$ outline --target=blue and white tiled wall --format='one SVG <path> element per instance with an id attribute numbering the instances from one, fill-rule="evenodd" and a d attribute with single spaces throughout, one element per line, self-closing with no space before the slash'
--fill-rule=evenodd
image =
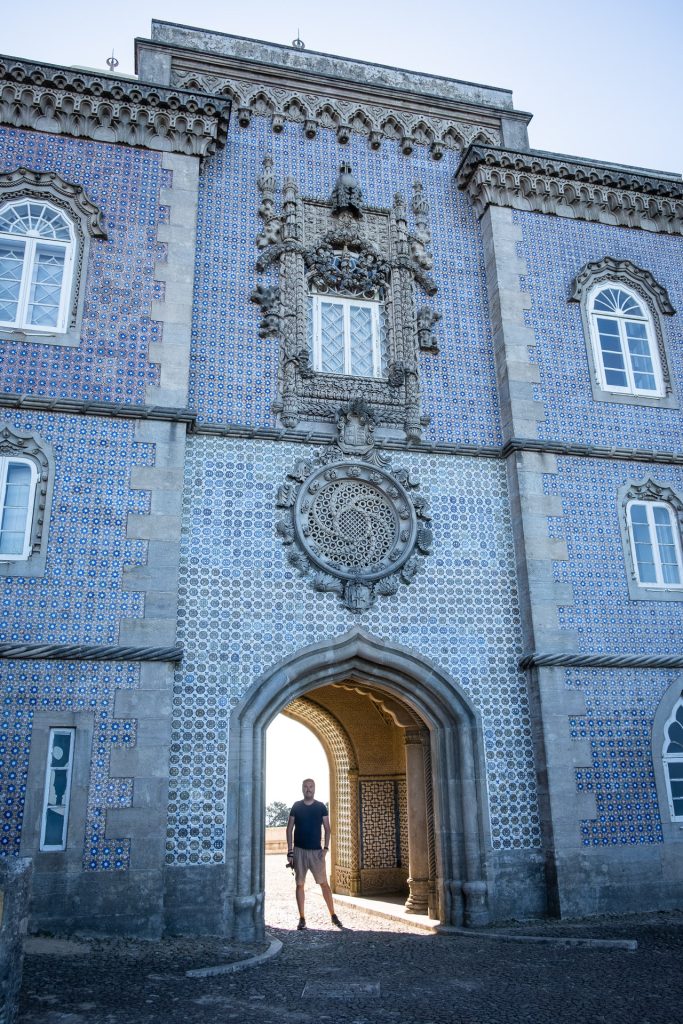
<path id="1" fill-rule="evenodd" d="M 130 404 L 145 402 L 145 387 L 158 383 L 158 366 L 150 361 L 150 344 L 162 340 L 161 326 L 150 319 L 151 300 L 163 298 L 163 285 L 154 281 L 154 263 L 165 258 L 164 247 L 157 242 L 157 226 L 167 213 L 159 203 L 159 189 L 170 184 L 170 174 L 161 168 L 161 155 L 144 150 L 0 127 L 0 174 L 22 167 L 39 171 L 54 171 L 69 182 L 83 187 L 90 200 L 102 209 L 109 238 L 92 240 L 86 278 L 85 301 L 80 345 L 73 348 L 39 342 L 7 341 L 0 328 L 0 390 L 11 392 Z"/>
<path id="2" fill-rule="evenodd" d="M 410 210 L 413 181 L 421 180 L 430 208 L 434 277 L 440 291 L 430 302 L 444 317 L 435 328 L 440 354 L 424 353 L 421 357 L 423 411 L 432 417 L 424 439 L 489 445 L 501 442 L 499 411 L 486 296 L 483 252 L 477 222 L 469 201 L 452 182 L 458 155 L 448 152 L 436 163 L 421 146 L 409 157 L 402 156 L 396 142 L 386 141 L 379 152 L 372 151 L 364 138 L 353 137 L 348 145 L 340 146 L 333 131 L 321 129 L 314 140 L 304 139 L 300 126 L 287 122 L 281 134 L 274 134 L 269 121 L 255 117 L 248 129 L 233 126 L 225 150 L 205 161 L 201 174 L 190 394 L 189 403 L 204 422 L 245 424 L 253 427 L 275 426 L 271 405 L 277 393 L 278 340 L 258 338 L 259 314 L 248 297 L 255 284 L 256 236 L 261 228 L 257 213 L 260 197 L 256 184 L 265 152 L 271 152 L 280 186 L 287 175 L 295 177 L 302 195 L 325 199 L 331 194 L 341 161 L 350 161 L 367 204 L 390 209 L 395 192 L 402 192 Z"/>
<path id="3" fill-rule="evenodd" d="M 297 460 L 312 454 L 308 447 L 270 442 L 197 437 L 188 442 L 180 583 L 179 637 L 186 653 L 177 672 L 172 746 L 168 862 L 178 864 L 221 862 L 223 857 L 225 785 L 224 761 L 230 712 L 261 673 L 288 654 L 358 627 L 424 655 L 448 672 L 482 715 L 492 842 L 495 849 L 508 850 L 539 847 L 540 834 L 526 678 L 518 669 L 522 640 L 505 469 L 500 461 L 403 453 L 392 458 L 394 468 L 407 467 L 430 503 L 435 538 L 434 551 L 413 583 L 358 616 L 346 609 L 334 594 L 319 593 L 291 567 L 274 528 L 276 491 Z"/>
<path id="4" fill-rule="evenodd" d="M 515 212 L 514 218 L 521 227 L 523 238 L 517 249 L 527 263 L 527 273 L 521 287 L 529 292 L 533 307 L 524 314 L 537 339 L 531 357 L 538 366 L 541 378 L 534 397 L 544 403 L 545 419 L 539 424 L 538 435 L 541 439 L 601 445 L 671 450 L 672 439 L 683 432 L 683 282 L 680 271 L 683 256 L 683 238 L 551 216 Z M 597 402 L 593 397 L 580 303 L 568 301 L 572 280 L 585 265 L 606 256 L 628 260 L 651 273 L 667 290 L 677 315 L 661 317 L 669 345 L 671 382 L 682 409 L 668 409 L 614 402 Z"/>

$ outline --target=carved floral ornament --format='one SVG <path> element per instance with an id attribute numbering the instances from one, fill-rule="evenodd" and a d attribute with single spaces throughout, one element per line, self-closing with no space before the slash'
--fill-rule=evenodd
<path id="1" fill-rule="evenodd" d="M 255 242 L 260 251 L 255 270 L 269 279 L 256 284 L 250 298 L 261 308 L 260 336 L 280 338 L 280 398 L 274 407 L 286 427 L 295 427 L 302 420 L 334 422 L 339 405 L 359 396 L 374 408 L 378 424 L 402 428 L 409 440 L 420 441 L 422 427 L 429 420 L 421 414 L 418 351 L 438 351 L 433 329 L 441 315 L 417 297 L 435 295 L 437 288 L 429 273 L 431 269 L 429 210 L 420 182 L 413 184 L 413 230 L 409 230 L 406 203 L 397 193 L 392 211 L 367 207 L 349 165 L 342 165 L 330 201 L 302 198 L 293 178 L 285 179 L 281 207 L 277 204 L 278 184 L 270 155 L 266 155 L 258 182 L 262 229 Z M 315 292 L 377 300 L 381 304 L 388 362 L 384 376 L 373 378 L 318 372 L 310 366 L 308 297 Z M 277 270 L 278 284 L 271 280 Z"/>
<path id="2" fill-rule="evenodd" d="M 401 583 L 410 584 L 420 568 L 422 558 L 431 552 L 432 538 L 426 501 L 415 493 L 418 486 L 406 470 L 391 470 L 388 458 L 375 449 L 373 435 L 376 416 L 362 401 L 353 401 L 344 409 L 338 410 L 336 444 L 322 451 L 313 459 L 299 461 L 278 490 L 276 505 L 287 513 L 276 525 L 277 533 L 289 550 L 288 561 L 304 575 L 311 578 L 315 590 L 336 593 L 350 611 L 361 612 L 369 608 L 379 595 L 386 596 L 397 592 Z"/>
<path id="3" fill-rule="evenodd" d="M 499 206 L 670 234 L 683 234 L 683 182 L 679 179 L 648 174 L 540 153 L 514 151 L 477 143 L 470 146 L 464 155 L 456 174 L 457 185 L 469 194 L 480 217 L 489 206 Z"/>
<path id="4" fill-rule="evenodd" d="M 367 137 L 371 148 L 377 151 L 385 140 L 395 140 L 406 157 L 418 146 L 428 147 L 433 159 L 440 160 L 446 150 L 462 150 L 475 141 L 495 145 L 500 142 L 500 131 L 495 127 L 435 116 L 431 114 L 401 112 L 370 103 L 359 104 L 335 98 L 264 86 L 253 82 L 239 81 L 218 75 L 198 74 L 194 71 L 174 69 L 173 82 L 181 87 L 229 97 L 236 112 L 239 126 L 246 129 L 254 116 L 271 119 L 273 133 L 282 133 L 286 121 L 301 124 L 305 138 L 314 139 L 321 128 L 334 131 L 340 144 L 347 144 L 353 134 Z"/>

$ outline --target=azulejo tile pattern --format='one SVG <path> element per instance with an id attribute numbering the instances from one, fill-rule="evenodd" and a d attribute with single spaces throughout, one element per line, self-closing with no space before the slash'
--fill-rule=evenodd
<path id="1" fill-rule="evenodd" d="M 669 654 L 679 652 L 683 625 L 683 602 L 630 600 L 626 565 L 619 519 L 622 511 L 618 496 L 619 489 L 629 480 L 641 481 L 649 477 L 683 495 L 683 467 L 610 461 L 599 459 L 557 458 L 557 473 L 544 476 L 544 493 L 562 496 L 563 518 L 550 520 L 550 532 L 567 540 L 568 560 L 553 563 L 554 580 L 572 585 L 574 605 L 559 609 L 560 628 L 577 631 L 580 652 L 601 653 Z"/>
<path id="2" fill-rule="evenodd" d="M 122 590 L 123 566 L 146 563 L 147 542 L 126 539 L 127 514 L 150 512 L 150 492 L 130 489 L 129 478 L 132 465 L 152 465 L 154 447 L 134 441 L 135 423 L 87 416 L 73 416 L 7 411 L 0 419 L 11 427 L 28 431 L 52 446 L 56 462 L 45 575 L 41 577 L 11 577 L 1 579 L 0 640 L 7 642 L 118 643 L 120 619 L 142 617 L 142 595 Z"/>
<path id="3" fill-rule="evenodd" d="M 19 853 L 27 782 L 30 746 L 34 715 L 38 711 L 88 712 L 94 719 L 94 728 L 83 854 L 83 870 L 126 870 L 129 862 L 130 843 L 127 839 L 105 838 L 106 809 L 131 806 L 132 800 L 132 779 L 110 778 L 109 771 L 111 749 L 117 745 L 134 746 L 136 737 L 135 720 L 122 720 L 113 718 L 114 693 L 118 688 L 133 688 L 139 685 L 139 666 L 129 663 L 87 663 L 0 660 L 0 675 L 4 693 L 0 726 L 0 790 L 2 794 L 2 827 L 0 833 L 0 857 Z"/>
<path id="4" fill-rule="evenodd" d="M 663 841 L 660 814 L 652 759 L 661 751 L 663 738 L 652 735 L 653 719 L 663 694 L 680 674 L 675 671 L 612 670 L 566 670 L 565 686 L 582 692 L 586 702 L 586 715 L 571 717 L 570 722 L 571 737 L 590 743 L 590 762 L 575 771 L 577 791 L 592 794 L 596 799 L 597 817 L 579 822 L 583 846 L 608 847 L 659 843 Z"/>
<path id="5" fill-rule="evenodd" d="M 483 716 L 492 842 L 499 850 L 540 846 L 540 837 L 530 720 L 524 676 L 516 669 L 522 642 L 504 465 L 494 460 L 414 455 L 392 458 L 394 466 L 408 468 L 430 504 L 435 536 L 434 554 L 410 587 L 357 616 L 350 612 L 332 594 L 318 593 L 288 564 L 276 531 L 275 491 L 288 470 L 313 450 L 299 445 L 201 437 L 189 438 L 181 557 L 179 635 L 186 652 L 175 682 L 167 861 L 176 864 L 221 862 L 224 854 L 225 757 L 230 711 L 264 671 L 306 645 L 338 636 L 359 625 L 371 634 L 416 650 L 448 672 Z"/>
<path id="6" fill-rule="evenodd" d="M 370 150 L 365 139 L 353 136 L 348 146 L 339 144 L 333 131 L 321 129 L 314 140 L 304 139 L 300 126 L 287 121 L 281 134 L 274 134 L 269 121 L 256 116 L 248 129 L 233 127 L 225 150 L 205 161 L 201 175 L 190 393 L 190 406 L 198 409 L 201 421 L 238 423 L 256 427 L 276 425 L 270 406 L 277 395 L 278 341 L 258 338 L 259 312 L 248 298 L 256 282 L 254 265 L 258 252 L 254 241 L 261 228 L 257 215 L 259 197 L 256 182 L 265 152 L 272 152 L 275 172 L 281 185 L 286 175 L 295 177 L 302 195 L 327 199 L 332 191 L 340 163 L 350 161 L 368 205 L 391 208 L 395 191 L 401 191 L 410 208 L 413 181 L 421 180 L 430 209 L 435 279 L 440 292 L 430 303 L 444 316 L 435 329 L 440 354 L 421 354 L 423 412 L 431 416 L 431 425 L 424 434 L 426 440 L 496 444 L 501 438 L 493 354 L 487 310 L 483 251 L 477 222 L 468 199 L 452 183 L 458 154 L 447 152 L 441 161 L 432 161 L 424 147 L 417 147 L 412 156 L 403 156 L 396 142 L 386 141 L 378 152 Z"/>
<path id="7" fill-rule="evenodd" d="M 683 240 L 678 237 L 515 211 L 512 218 L 521 225 L 523 239 L 518 245 L 518 254 L 527 261 L 527 273 L 522 282 L 522 290 L 530 292 L 532 307 L 525 314 L 537 340 L 530 357 L 538 364 L 541 380 L 534 392 L 539 403 L 539 438 L 625 447 L 671 449 L 673 437 L 680 436 L 683 425 L 682 410 L 597 401 L 593 397 L 580 304 L 568 301 L 572 279 L 587 263 L 607 256 L 628 260 L 651 272 L 657 281 L 666 288 L 677 315 L 662 317 L 671 355 L 670 371 L 675 394 L 683 406 L 683 282 L 679 271 L 683 257 Z"/>
<path id="8" fill-rule="evenodd" d="M 159 189 L 171 183 L 169 173 L 161 169 L 161 155 L 149 151 L 0 127 L 0 173 L 22 167 L 43 171 L 56 170 L 66 181 L 83 186 L 89 198 L 103 210 L 109 239 L 93 241 L 90 252 L 80 346 L 72 348 L 40 342 L 8 341 L 0 328 L 0 377 L 5 391 L 130 404 L 144 402 L 146 386 L 158 383 L 158 366 L 149 361 L 151 343 L 162 340 L 162 326 L 150 320 L 151 300 L 163 298 L 163 287 L 154 281 L 154 262 L 165 258 L 165 248 L 157 242 L 157 227 L 165 212 L 159 205 Z"/>
<path id="9" fill-rule="evenodd" d="M 360 787 L 361 833 L 361 868 L 393 868 L 399 866 L 408 867 L 408 860 L 403 860 L 402 851 L 405 844 L 403 836 L 407 828 L 407 818 L 402 815 L 401 795 L 405 806 L 405 782 L 398 780 L 361 780 Z"/>

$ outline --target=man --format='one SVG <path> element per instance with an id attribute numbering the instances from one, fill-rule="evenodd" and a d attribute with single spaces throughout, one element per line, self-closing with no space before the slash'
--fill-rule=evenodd
<path id="1" fill-rule="evenodd" d="M 287 827 L 288 864 L 294 868 L 296 884 L 296 899 L 300 917 L 297 930 L 304 930 L 306 926 L 304 910 L 305 900 L 304 882 L 309 869 L 320 886 L 322 894 L 330 914 L 332 924 L 341 929 L 343 927 L 335 912 L 331 890 L 327 880 L 325 857 L 329 849 L 331 830 L 327 807 L 321 802 L 314 800 L 315 782 L 311 779 L 304 779 L 302 786 L 303 800 L 296 801 L 291 809 Z M 324 847 L 321 849 L 321 825 L 324 830 Z"/>

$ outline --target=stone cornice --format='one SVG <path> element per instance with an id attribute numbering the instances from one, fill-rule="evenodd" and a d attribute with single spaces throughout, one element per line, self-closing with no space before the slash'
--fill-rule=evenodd
<path id="1" fill-rule="evenodd" d="M 51 643 L 41 644 L 37 643 L 0 643 L 0 658 L 16 660 L 94 661 L 119 662 L 123 661 L 150 662 L 178 662 L 182 660 L 183 650 L 182 646 L 162 647 Z"/>
<path id="2" fill-rule="evenodd" d="M 0 57 L 0 124 L 112 143 L 196 156 L 207 156 L 225 144 L 231 102 L 225 97 L 217 98 L 183 90 L 141 84 L 134 80 L 20 60 L 12 57 Z"/>
<path id="3" fill-rule="evenodd" d="M 586 654 L 558 652 L 559 653 L 535 653 L 527 655 L 520 659 L 519 666 L 522 670 L 544 667 L 550 668 L 561 667 L 609 668 L 650 668 L 654 669 L 675 668 L 683 668 L 683 654 L 655 655 L 625 652 L 611 655 L 598 653 Z"/>
<path id="4" fill-rule="evenodd" d="M 588 161 L 535 151 L 523 152 L 475 143 L 464 154 L 456 175 L 457 186 L 468 193 L 479 215 L 489 206 L 499 206 L 669 234 L 683 234 L 683 180 L 672 175 Z"/>
<path id="5" fill-rule="evenodd" d="M 579 302 L 587 290 L 604 279 L 619 278 L 639 284 L 649 292 L 654 300 L 659 311 L 665 315 L 674 315 L 676 311 L 672 304 L 666 288 L 658 282 L 650 272 L 625 259 L 619 260 L 606 255 L 601 260 L 587 263 L 576 276 L 572 283 L 569 301 Z"/>
<path id="6" fill-rule="evenodd" d="M 332 444 L 334 438 L 332 432 L 260 427 L 236 424 L 197 422 L 197 412 L 190 409 L 137 404 L 133 405 L 4 393 L 0 393 L 0 409 L 17 409 L 134 420 L 164 421 L 185 423 L 189 433 L 194 435 L 314 445 Z M 583 458 L 597 458 L 607 460 L 669 465 L 683 465 L 683 453 L 672 450 L 615 447 L 515 437 L 503 446 L 430 442 L 410 443 L 400 438 L 380 438 L 376 444 L 381 449 L 411 451 L 422 454 L 436 454 L 499 459 L 524 451 Z"/>

